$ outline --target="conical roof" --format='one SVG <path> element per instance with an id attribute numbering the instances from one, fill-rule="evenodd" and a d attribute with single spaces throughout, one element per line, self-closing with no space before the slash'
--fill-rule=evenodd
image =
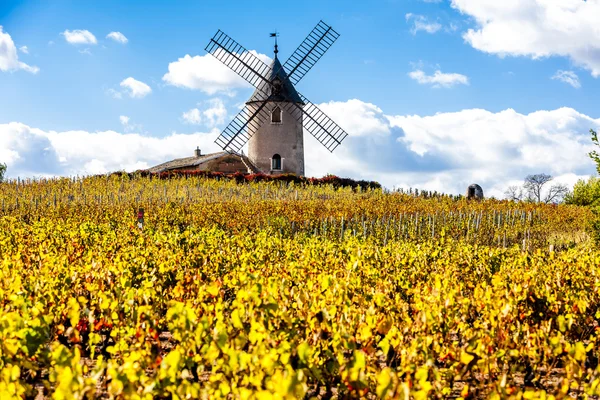
<path id="1" fill-rule="evenodd" d="M 285 102 L 304 103 L 288 78 L 287 74 L 277 57 L 275 53 L 275 57 L 270 66 L 270 72 L 268 73 L 269 79 L 272 83 L 277 78 L 281 83 L 281 89 L 280 93 L 273 96 L 272 101 Z M 272 90 L 271 86 L 265 81 L 261 81 L 251 97 L 246 104 L 250 103 L 267 100 Z"/>

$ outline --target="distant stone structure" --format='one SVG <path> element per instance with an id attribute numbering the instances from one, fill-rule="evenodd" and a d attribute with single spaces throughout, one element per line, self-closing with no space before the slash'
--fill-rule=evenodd
<path id="1" fill-rule="evenodd" d="M 468 200 L 472 199 L 481 200 L 485 197 L 484 196 L 483 190 L 480 185 L 476 184 L 472 184 L 468 187 L 466 196 Z"/>
<path id="2" fill-rule="evenodd" d="M 171 171 L 188 171 L 193 170 L 202 171 L 219 172 L 231 174 L 238 172 L 243 173 L 257 173 L 258 169 L 253 164 L 245 155 L 225 151 L 203 155 L 197 147 L 194 151 L 194 156 L 172 160 L 150 168 L 148 172 L 157 173 Z"/>

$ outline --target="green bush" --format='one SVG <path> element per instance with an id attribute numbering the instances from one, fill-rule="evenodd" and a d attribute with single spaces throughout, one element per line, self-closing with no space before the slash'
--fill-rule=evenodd
<path id="1" fill-rule="evenodd" d="M 580 180 L 574 185 L 573 192 L 568 194 L 565 198 L 565 203 L 582 206 L 587 206 L 591 207 L 594 217 L 590 222 L 590 226 L 595 242 L 600 244 L 600 177 L 591 177 L 588 181 Z"/>
<path id="2" fill-rule="evenodd" d="M 573 192 L 568 194 L 565 198 L 565 203 L 582 206 L 596 206 L 600 205 L 600 177 L 591 177 L 588 181 L 580 180 L 574 185 Z"/>
<path id="3" fill-rule="evenodd" d="M 592 177 L 587 181 L 580 180 L 574 187 L 573 193 L 568 195 L 567 203 L 591 207 L 594 217 L 590 222 L 594 239 L 597 244 L 600 244 L 600 178 Z M 588 153 L 588 156 L 595 162 L 598 173 L 600 174 L 600 153 L 595 150 Z M 600 141 L 598 138 L 597 132 L 592 129 L 590 131 L 592 143 L 595 147 L 600 148 Z"/>

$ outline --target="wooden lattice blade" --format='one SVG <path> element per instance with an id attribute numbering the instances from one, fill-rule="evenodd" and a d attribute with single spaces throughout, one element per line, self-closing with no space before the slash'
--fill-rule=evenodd
<path id="1" fill-rule="evenodd" d="M 219 30 L 209 42 L 205 49 L 208 53 L 212 55 L 252 85 L 258 88 L 259 84 L 264 81 L 269 82 L 270 71 L 270 67 L 257 57 L 223 32 Z"/>
<path id="2" fill-rule="evenodd" d="M 283 66 L 288 75 L 291 82 L 296 85 L 318 61 L 333 44 L 340 35 L 328 25 L 321 20 L 300 45 L 288 59 Z"/>
<path id="3" fill-rule="evenodd" d="M 237 114 L 222 132 L 220 136 L 215 141 L 222 149 L 238 153 L 250 138 L 269 117 L 269 112 L 265 109 L 266 101 L 256 104 L 252 108 L 247 105 Z"/>

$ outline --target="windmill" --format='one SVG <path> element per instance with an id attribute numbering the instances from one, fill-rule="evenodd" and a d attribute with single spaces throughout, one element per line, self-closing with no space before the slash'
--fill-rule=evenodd
<path id="1" fill-rule="evenodd" d="M 304 154 L 303 133 L 305 129 L 331 152 L 343 141 L 348 134 L 304 96 L 296 91 L 295 87 L 338 38 L 339 34 L 321 20 L 283 65 L 278 60 L 277 34 L 272 32 L 271 37 L 275 37 L 274 58 L 270 66 L 220 30 L 211 39 L 205 50 L 255 87 L 255 91 L 244 107 L 227 126 L 215 141 L 223 150 L 239 153 L 243 146 L 248 142 L 248 158 L 261 171 L 273 174 L 286 172 L 304 176 Z"/>

